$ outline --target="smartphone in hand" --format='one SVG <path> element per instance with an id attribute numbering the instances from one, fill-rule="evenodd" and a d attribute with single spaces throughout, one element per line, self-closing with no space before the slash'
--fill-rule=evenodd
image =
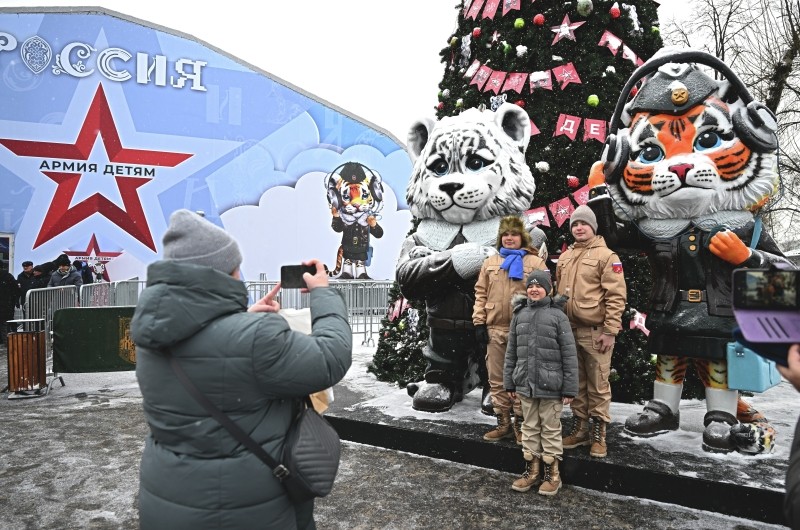
<path id="1" fill-rule="evenodd" d="M 307 272 L 313 275 L 316 273 L 316 267 L 313 265 L 285 265 L 281 267 L 280 276 L 281 288 L 308 288 L 303 278 L 303 274 Z"/>

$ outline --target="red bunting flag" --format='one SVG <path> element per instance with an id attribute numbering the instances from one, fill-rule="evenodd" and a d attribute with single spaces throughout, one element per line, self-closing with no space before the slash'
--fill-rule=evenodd
<path id="1" fill-rule="evenodd" d="M 590 138 L 605 143 L 607 122 L 603 120 L 584 118 L 584 135 L 583 139 L 586 143 Z"/>
<path id="2" fill-rule="evenodd" d="M 521 0 L 503 0 L 503 9 L 502 13 L 504 17 L 509 11 L 514 10 L 519 10 L 521 6 Z"/>
<path id="3" fill-rule="evenodd" d="M 553 136 L 567 135 L 570 139 L 574 141 L 582 119 L 580 117 L 564 114 L 560 114 L 558 120 Z"/>
<path id="4" fill-rule="evenodd" d="M 530 90 L 531 94 L 535 88 L 543 88 L 548 90 L 552 90 L 552 79 L 550 70 L 532 72 L 529 77 Z"/>
<path id="5" fill-rule="evenodd" d="M 646 328 L 647 313 L 642 313 L 632 308 L 633 316 L 630 321 L 630 329 L 638 329 L 642 331 L 646 336 L 649 336 L 650 330 Z"/>
<path id="6" fill-rule="evenodd" d="M 622 40 L 606 29 L 602 35 L 600 40 L 598 44 L 600 46 L 605 46 L 611 51 L 613 55 L 616 55 L 619 48 L 622 44 Z"/>
<path id="7" fill-rule="evenodd" d="M 508 72 L 498 71 L 493 71 L 488 81 L 485 85 L 483 89 L 485 93 L 491 91 L 498 95 L 503 84 L 503 82 Z"/>
<path id="8" fill-rule="evenodd" d="M 589 198 L 589 188 L 588 184 L 572 193 L 572 196 L 576 203 L 580 205 L 583 205 L 587 203 Z"/>
<path id="9" fill-rule="evenodd" d="M 568 84 L 572 83 L 581 84 L 581 81 L 573 64 L 570 62 L 565 65 L 560 66 L 552 69 L 555 78 L 561 82 L 561 87 L 562 91 Z"/>
<path id="10" fill-rule="evenodd" d="M 561 199 L 550 204 L 548 207 L 554 219 L 559 227 L 568 219 L 574 211 L 574 208 L 568 196 Z"/>
<path id="11" fill-rule="evenodd" d="M 474 0 L 465 18 L 467 19 L 471 18 L 476 20 L 480 11 L 483 6 L 485 0 Z"/>
<path id="12" fill-rule="evenodd" d="M 631 61 L 633 64 L 637 64 L 638 58 L 636 54 L 631 48 L 624 44 L 623 45 L 623 52 L 622 57 L 627 60 Z"/>
<path id="13" fill-rule="evenodd" d="M 473 0 L 465 0 L 463 12 L 465 16 L 469 11 L 471 4 Z"/>
<path id="14" fill-rule="evenodd" d="M 490 68 L 484 65 L 479 68 L 475 75 L 471 80 L 470 85 L 476 85 L 479 90 L 482 90 L 487 81 L 493 72 Z"/>
<path id="15" fill-rule="evenodd" d="M 515 73 L 509 73 L 502 90 L 504 92 L 511 90 L 521 93 L 528 75 L 527 73 L 513 72 Z"/>
<path id="16" fill-rule="evenodd" d="M 535 226 L 542 225 L 550 228 L 550 223 L 549 218 L 547 214 L 547 210 L 543 207 L 539 207 L 524 212 L 524 217 L 527 224 Z"/>
<path id="17" fill-rule="evenodd" d="M 477 72 L 481 65 L 480 61 L 476 60 L 469 66 L 464 75 L 465 78 L 472 78 Z"/>
<path id="18" fill-rule="evenodd" d="M 484 8 L 482 18 L 486 18 L 493 19 L 496 13 L 499 6 L 501 0 L 487 0 Z"/>

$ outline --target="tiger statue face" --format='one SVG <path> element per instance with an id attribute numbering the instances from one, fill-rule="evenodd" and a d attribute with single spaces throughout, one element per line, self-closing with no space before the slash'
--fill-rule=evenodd
<path id="1" fill-rule="evenodd" d="M 408 152 L 415 164 L 405 196 L 413 215 L 418 218 L 441 220 L 454 224 L 464 224 L 520 212 L 529 208 L 535 189 L 535 181 L 525 160 L 525 153 L 530 137 L 530 120 L 526 112 L 516 105 L 505 103 L 495 111 L 469 109 L 455 117 L 446 117 L 439 121 L 421 120 L 412 125 L 408 139 Z"/>
<path id="2" fill-rule="evenodd" d="M 350 183 L 340 180 L 337 187 L 342 200 L 341 209 L 348 214 L 354 214 L 363 212 L 367 212 L 373 209 L 375 204 L 375 198 L 371 192 L 370 187 L 369 176 L 364 181 L 357 183 Z"/>
<path id="3" fill-rule="evenodd" d="M 614 200 L 616 213 L 622 219 L 677 219 L 694 218 L 720 211 L 751 211 L 760 207 L 775 191 L 778 180 L 775 151 L 755 152 L 742 141 L 732 118 L 736 110 L 743 105 L 739 98 L 728 104 L 719 93 L 725 88 L 721 82 L 720 87 L 681 113 L 645 111 L 633 113 L 628 130 L 621 130 L 627 136 L 628 156 L 618 182 L 608 186 Z M 673 82 L 672 100 L 676 105 L 683 103 L 685 88 L 679 83 Z"/>
<path id="4" fill-rule="evenodd" d="M 348 162 L 338 167 L 328 175 L 326 184 L 329 203 L 341 213 L 356 217 L 379 210 L 383 199 L 383 193 L 382 180 L 379 173 L 357 162 Z"/>

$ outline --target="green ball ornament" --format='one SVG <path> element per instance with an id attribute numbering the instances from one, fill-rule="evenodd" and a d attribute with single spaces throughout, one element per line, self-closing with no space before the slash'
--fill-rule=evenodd
<path id="1" fill-rule="evenodd" d="M 524 27 L 525 23 L 524 19 L 520 18 L 516 18 L 514 22 L 514 28 L 517 29 L 521 29 Z"/>
<path id="2" fill-rule="evenodd" d="M 403 330 L 407 327 L 406 326 L 405 320 L 401 320 L 398 324 L 398 329 Z"/>
<path id="3" fill-rule="evenodd" d="M 596 107 L 599 103 L 600 101 L 598 96 L 594 94 L 591 95 L 587 97 L 587 104 L 592 107 Z"/>
<path id="4" fill-rule="evenodd" d="M 656 35 L 660 34 L 660 28 L 657 26 L 652 26 L 651 29 L 651 33 L 655 34 Z"/>
<path id="5" fill-rule="evenodd" d="M 450 39 L 449 43 L 451 47 L 456 47 L 458 44 L 458 38 L 454 36 Z"/>
<path id="6" fill-rule="evenodd" d="M 503 46 L 503 50 L 505 54 L 511 53 L 510 52 L 512 48 L 510 44 L 506 43 L 504 43 Z"/>
<path id="7" fill-rule="evenodd" d="M 592 0 L 577 0 L 577 10 L 579 14 L 584 17 L 588 16 L 593 10 L 593 4 Z"/>
<path id="8" fill-rule="evenodd" d="M 456 102 L 456 107 L 459 108 L 463 107 L 463 99 L 459 98 Z"/>

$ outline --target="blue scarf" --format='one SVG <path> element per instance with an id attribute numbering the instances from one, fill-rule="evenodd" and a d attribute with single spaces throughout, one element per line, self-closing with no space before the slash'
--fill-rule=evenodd
<path id="1" fill-rule="evenodd" d="M 522 280 L 524 271 L 523 266 L 523 257 L 528 253 L 527 250 L 521 249 L 518 250 L 514 249 L 500 248 L 499 253 L 505 259 L 501 265 L 501 269 L 508 271 L 509 278 L 513 280 Z"/>

